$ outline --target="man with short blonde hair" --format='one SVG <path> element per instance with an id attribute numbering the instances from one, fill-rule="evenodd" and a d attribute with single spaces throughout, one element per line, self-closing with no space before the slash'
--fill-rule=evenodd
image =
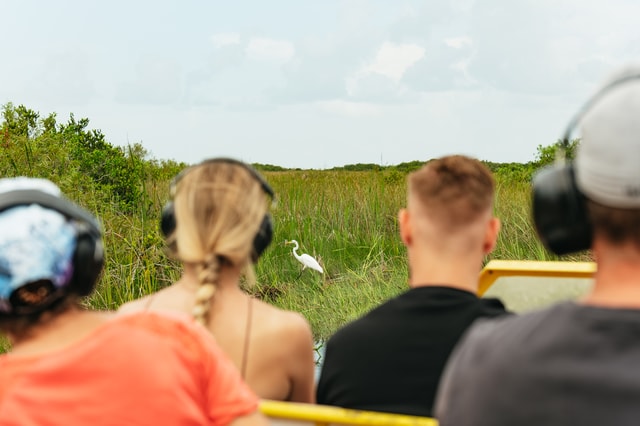
<path id="1" fill-rule="evenodd" d="M 317 403 L 360 409 L 426 416 L 431 416 L 433 402 L 441 372 L 452 349 L 462 334 L 476 318 L 497 316 L 506 313 L 503 304 L 495 299 L 480 299 L 476 296 L 479 274 L 484 258 L 495 246 L 500 226 L 499 220 L 493 216 L 494 180 L 489 170 L 480 161 L 457 154 L 430 161 L 419 170 L 409 175 L 407 207 L 399 212 L 400 237 L 407 248 L 410 274 L 408 291 L 386 302 L 340 330 L 327 342 L 325 358 L 317 391 Z"/>

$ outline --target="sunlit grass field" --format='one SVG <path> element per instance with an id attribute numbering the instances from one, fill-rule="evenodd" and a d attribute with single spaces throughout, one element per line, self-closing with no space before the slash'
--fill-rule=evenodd
<path id="1" fill-rule="evenodd" d="M 264 173 L 278 195 L 272 208 L 275 225 L 274 241 L 256 267 L 258 285 L 247 290 L 280 307 L 301 312 L 310 322 L 317 338 L 326 338 L 339 326 L 369 310 L 374 306 L 406 289 L 408 272 L 404 248 L 398 236 L 397 210 L 405 205 L 406 191 L 405 174 L 384 170 L 359 172 L 339 171 L 289 171 Z M 149 194 L 149 211 L 137 216 L 127 216 L 106 211 L 100 212 L 105 228 L 108 262 L 100 287 L 89 302 L 98 309 L 114 309 L 124 302 L 151 292 L 171 283 L 179 274 L 179 267 L 164 255 L 162 239 L 157 226 L 160 207 L 166 199 L 166 185 L 154 185 Z M 497 199 L 495 209 L 503 224 L 498 244 L 491 258 L 547 260 L 552 258 L 536 239 L 530 220 L 530 189 L 527 183 L 505 181 L 497 175 Z M 326 270 L 324 276 L 312 270 L 306 270 L 300 275 L 301 266 L 293 257 L 290 246 L 284 246 L 284 240 L 296 239 L 300 244 L 300 250 L 317 258 Z"/>
<path id="2" fill-rule="evenodd" d="M 391 166 L 368 164 L 351 164 L 335 170 L 286 170 L 272 165 L 257 165 L 278 193 L 272 209 L 275 225 L 275 240 L 257 265 L 257 285 L 245 289 L 258 297 L 282 308 L 301 312 L 310 321 L 316 338 L 321 340 L 332 334 L 338 327 L 407 288 L 406 254 L 398 235 L 397 211 L 405 205 L 406 172 L 421 166 L 420 160 Z M 29 176 L 49 179 L 58 185 L 66 196 L 95 214 L 103 224 L 106 261 L 104 273 L 96 291 L 85 303 L 95 309 L 116 309 L 123 303 L 156 291 L 176 280 L 180 274 L 180 266 L 164 255 L 164 243 L 158 228 L 161 208 L 167 200 L 170 180 L 188 164 L 153 159 L 140 143 L 118 148 L 110 144 L 100 130 L 90 128 L 88 118 L 76 119 L 72 113 L 67 121 L 56 119 L 55 112 L 45 117 L 25 106 L 9 103 L 2 106 L 0 117 L 1 140 L 0 177 Z M 530 220 L 530 190 L 528 181 L 535 170 L 554 161 L 560 142 L 545 147 L 539 146 L 535 160 L 527 163 L 486 163 L 495 173 L 497 184 L 496 214 L 502 219 L 503 227 L 497 247 L 491 258 L 544 260 L 550 258 L 535 237 Z M 299 241 L 301 251 L 317 258 L 325 269 L 325 275 L 307 269 L 300 275 L 301 267 L 283 241 L 292 239 Z M 529 288 L 509 291 L 517 295 L 528 292 Z M 523 307 L 531 306 L 530 297 L 525 297 Z M 0 339 L 0 351 L 6 348 L 6 342 Z M 578 143 L 576 139 L 570 146 L 573 153 Z M 568 259 L 586 260 L 581 256 Z"/>
<path id="3" fill-rule="evenodd" d="M 405 205 L 406 189 L 405 174 L 389 170 L 352 172 L 348 171 L 306 171 L 264 172 L 277 194 L 272 210 L 275 226 L 274 241 L 256 267 L 258 284 L 246 290 L 280 307 L 301 312 L 311 323 L 316 339 L 325 339 L 344 323 L 361 315 L 376 305 L 406 289 L 408 271 L 404 248 L 398 236 L 397 211 Z M 97 309 L 117 309 L 120 304 L 155 291 L 169 284 L 179 276 L 179 266 L 165 256 L 157 224 L 161 207 L 168 197 L 169 181 L 147 183 L 145 206 L 133 214 L 125 214 L 105 206 L 91 203 L 91 194 L 76 194 L 86 207 L 97 213 L 104 225 L 107 262 L 100 286 L 87 303 Z M 545 251 L 536 238 L 530 219 L 530 188 L 528 183 L 510 181 L 498 175 L 495 211 L 503 226 L 496 249 L 490 258 L 543 260 L 556 259 Z M 317 258 L 325 269 L 325 275 L 307 269 L 300 275 L 301 266 L 293 257 L 290 246 L 284 246 L 284 240 L 296 239 L 300 244 L 300 250 Z M 563 290 L 553 289 L 553 297 L 563 298 Z M 566 260 L 588 260 L 583 254 Z M 576 290 L 567 288 L 567 295 Z M 517 290 L 526 293 L 529 289 Z"/>

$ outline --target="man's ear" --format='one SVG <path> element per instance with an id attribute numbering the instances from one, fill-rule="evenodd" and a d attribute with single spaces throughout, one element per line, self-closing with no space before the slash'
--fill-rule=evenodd
<path id="1" fill-rule="evenodd" d="M 402 241 L 405 246 L 408 246 L 412 244 L 412 234 L 410 220 L 410 215 L 407 209 L 405 208 L 399 210 L 398 216 L 400 237 Z"/>
<path id="2" fill-rule="evenodd" d="M 496 245 L 498 236 L 501 228 L 501 223 L 500 219 L 496 217 L 492 217 L 487 224 L 487 229 L 486 227 L 483 249 L 485 255 L 491 253 L 494 249 Z"/>

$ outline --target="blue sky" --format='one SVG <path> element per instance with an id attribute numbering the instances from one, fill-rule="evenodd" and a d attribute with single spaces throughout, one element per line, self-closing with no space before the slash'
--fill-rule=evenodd
<path id="1" fill-rule="evenodd" d="M 307 168 L 326 168 L 353 163 L 394 164 L 460 152 L 490 161 L 528 161 L 534 158 L 537 146 L 554 143 L 575 111 L 613 69 L 640 58 L 640 2 L 633 0 L 588 1 L 572 0 L 443 0 L 203 1 L 68 1 L 0 0 L 1 26 L 0 103 L 22 104 L 45 115 L 55 111 L 61 121 L 69 116 L 86 117 L 116 145 L 139 142 L 156 158 L 192 162 L 215 156 L 232 156 L 246 161 Z"/>

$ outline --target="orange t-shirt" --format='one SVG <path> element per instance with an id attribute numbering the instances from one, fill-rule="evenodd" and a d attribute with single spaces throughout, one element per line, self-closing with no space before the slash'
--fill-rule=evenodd
<path id="1" fill-rule="evenodd" d="M 254 393 L 245 385 L 235 367 L 221 350 L 207 331 L 189 320 L 172 316 L 144 312 L 117 316 L 101 325 L 87 337 L 61 350 L 37 356 L 22 356 L 9 354 L 0 356 L 0 426 L 89 425 L 225 425 L 237 417 L 251 413 L 257 409 L 258 400 Z"/>

